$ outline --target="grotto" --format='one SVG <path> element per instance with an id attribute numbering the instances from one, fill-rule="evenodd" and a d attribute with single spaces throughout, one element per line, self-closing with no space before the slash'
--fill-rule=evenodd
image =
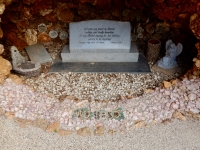
<path id="1" fill-rule="evenodd" d="M 200 2 L 196 0 L 125 0 L 69 0 L 0 0 L 0 13 L 1 17 L 0 28 L 0 84 L 0 114 L 8 118 L 12 118 L 25 125 L 43 123 L 42 128 L 48 132 L 57 132 L 61 134 L 65 131 L 70 134 L 74 132 L 84 136 L 93 134 L 101 135 L 105 132 L 125 131 L 146 126 L 152 124 L 163 123 L 175 118 L 184 121 L 188 118 L 196 120 L 200 120 L 200 44 Z M 73 22 L 89 21 L 90 20 L 108 20 L 122 22 L 130 22 L 131 28 L 131 42 L 136 44 L 140 53 L 146 56 L 151 73 L 137 74 L 119 72 L 102 74 L 97 72 L 92 73 L 60 72 L 50 73 L 51 67 L 57 60 L 64 46 L 69 43 L 69 24 Z M 165 43 L 170 40 L 177 44 L 181 43 L 183 48 L 181 53 L 176 59 L 178 66 L 173 74 L 167 74 L 153 68 L 155 62 L 165 56 Z M 31 62 L 25 48 L 38 43 L 47 51 L 52 61 L 45 62 L 40 64 Z M 152 60 L 148 55 L 148 41 L 151 39 L 158 40 L 162 43 L 157 60 Z M 25 59 L 27 64 L 23 63 L 18 68 L 13 64 L 19 61 L 18 58 Z M 21 71 L 20 67 L 31 70 L 29 73 Z M 12 54 L 18 50 L 17 54 Z M 31 69 L 35 66 L 36 70 Z"/>

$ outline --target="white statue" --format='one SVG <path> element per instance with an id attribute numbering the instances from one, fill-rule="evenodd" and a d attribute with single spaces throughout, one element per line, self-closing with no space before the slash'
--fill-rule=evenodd
<path id="1" fill-rule="evenodd" d="M 178 66 L 176 61 L 176 57 L 182 52 L 183 47 L 181 43 L 178 43 L 177 46 L 171 41 L 173 40 L 168 40 L 166 43 L 166 53 L 165 53 L 166 55 L 158 61 L 158 66 L 165 69 L 169 69 L 174 68 Z"/>

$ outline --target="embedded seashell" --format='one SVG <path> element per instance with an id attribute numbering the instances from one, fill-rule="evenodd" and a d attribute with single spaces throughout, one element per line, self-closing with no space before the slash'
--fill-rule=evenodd
<path id="1" fill-rule="evenodd" d="M 137 37 L 138 39 L 137 34 L 136 36 L 135 34 L 131 36 L 131 41 L 135 42 L 136 40 L 137 42 Z"/>
<path id="2" fill-rule="evenodd" d="M 49 32 L 49 36 L 52 38 L 56 38 L 58 36 L 58 32 L 54 30 L 52 30 Z"/>
<path id="3" fill-rule="evenodd" d="M 46 32 L 47 31 L 47 27 L 46 26 L 44 23 L 42 23 L 38 25 L 38 31 L 41 32 Z"/>
<path id="4" fill-rule="evenodd" d="M 141 27 L 138 27 L 137 29 L 137 33 L 141 33 L 145 30 Z"/>
<path id="5" fill-rule="evenodd" d="M 64 31 L 61 31 L 59 35 L 59 38 L 62 40 L 64 40 L 68 38 L 68 33 Z"/>
<path id="6" fill-rule="evenodd" d="M 138 33 L 137 38 L 143 38 L 143 34 L 142 33 Z"/>
<path id="7" fill-rule="evenodd" d="M 54 30 L 58 32 L 58 33 L 62 32 L 62 29 L 61 28 L 57 28 Z"/>
<path id="8" fill-rule="evenodd" d="M 154 29 L 153 24 L 147 24 L 145 29 L 146 29 L 147 32 L 151 34 L 155 33 L 154 32 Z"/>

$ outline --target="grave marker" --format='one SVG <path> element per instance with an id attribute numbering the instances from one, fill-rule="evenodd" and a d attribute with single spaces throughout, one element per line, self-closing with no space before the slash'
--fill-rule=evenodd
<path id="1" fill-rule="evenodd" d="M 69 28 L 70 33 L 69 46 L 66 45 L 63 49 L 61 55 L 63 62 L 137 62 L 139 55 L 137 47 L 135 44 L 131 44 L 131 27 L 129 22 L 124 22 L 104 20 L 94 20 L 90 21 L 85 21 L 74 23 L 70 23 Z"/>

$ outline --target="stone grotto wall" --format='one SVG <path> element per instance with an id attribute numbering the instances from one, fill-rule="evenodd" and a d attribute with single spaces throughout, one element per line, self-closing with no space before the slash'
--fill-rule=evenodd
<path id="1" fill-rule="evenodd" d="M 55 1 L 51 0 L 46 1 L 44 0 L 1 0 L 0 3 L 1 24 L 0 33 L 1 42 L 5 47 L 4 55 L 9 52 L 9 46 L 14 45 L 20 50 L 27 46 L 35 43 L 39 41 L 43 43 L 55 42 L 59 42 L 60 39 L 51 39 L 48 34 L 50 30 L 52 30 L 60 28 L 65 31 L 68 31 L 68 25 L 70 22 L 95 19 L 106 19 L 124 21 L 130 21 L 132 26 L 132 40 L 145 43 L 148 39 L 153 38 L 160 39 L 163 44 L 169 39 L 171 39 L 176 43 L 180 42 L 183 43 L 185 53 L 192 58 L 197 55 L 195 44 L 199 38 L 197 25 L 200 17 L 198 15 L 200 6 L 197 0 L 193 0 L 189 1 L 185 0 L 151 0 L 153 1 L 145 0 L 103 0 L 59 0 Z M 47 31 L 44 33 L 38 32 L 38 24 L 44 23 L 47 27 Z M 196 44 L 197 50 L 200 44 Z M 68 39 L 63 42 L 68 42 Z M 192 15 L 191 21 L 190 23 L 190 18 Z M 192 28 L 193 34 L 191 31 Z"/>

